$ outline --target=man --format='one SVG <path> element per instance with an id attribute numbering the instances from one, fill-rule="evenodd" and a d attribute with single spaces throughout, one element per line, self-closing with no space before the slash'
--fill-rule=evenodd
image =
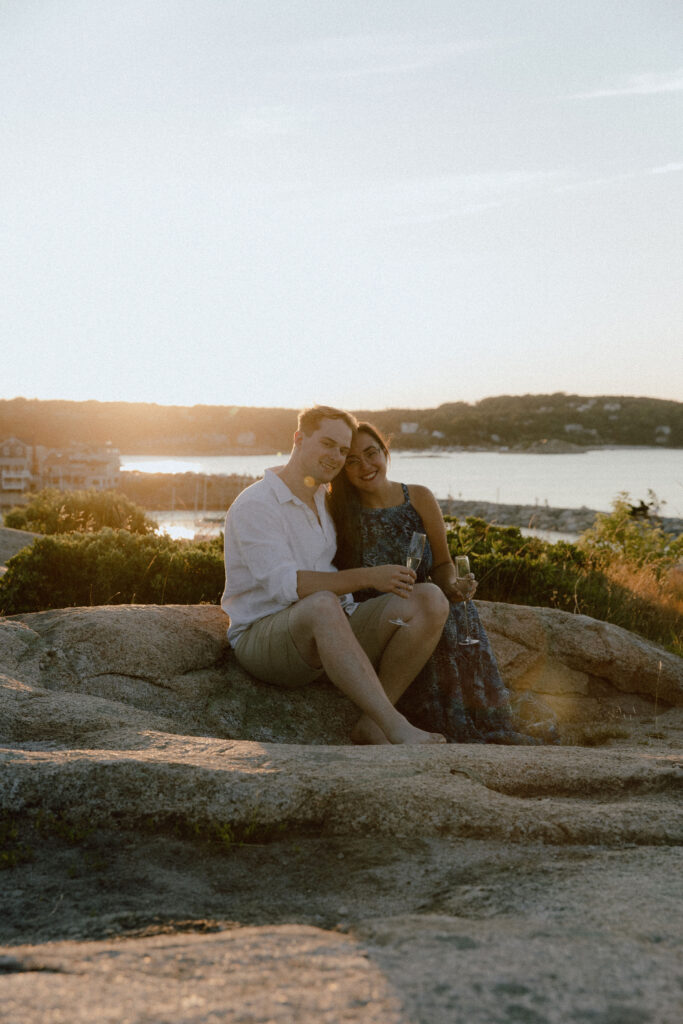
<path id="1" fill-rule="evenodd" d="M 286 466 L 266 471 L 264 478 L 242 492 L 227 512 L 225 528 L 226 585 L 221 605 L 230 618 L 229 640 L 242 667 L 261 680 L 288 687 L 305 686 L 323 673 L 364 712 L 351 735 L 357 743 L 444 743 L 444 737 L 413 727 L 393 706 L 435 649 L 448 613 L 448 601 L 432 583 L 415 584 L 415 573 L 405 566 L 389 565 L 337 571 L 332 563 L 336 548 L 335 530 L 325 502 L 326 486 L 343 467 L 357 421 L 348 413 L 330 407 L 318 406 L 300 413 L 291 456 Z M 380 596 L 356 606 L 350 592 L 367 587 L 381 591 Z M 406 625 L 399 627 L 390 621 L 398 612 Z"/>

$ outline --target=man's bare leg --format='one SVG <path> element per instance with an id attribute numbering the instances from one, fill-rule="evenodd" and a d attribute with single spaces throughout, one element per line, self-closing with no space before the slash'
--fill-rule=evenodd
<path id="1" fill-rule="evenodd" d="M 388 742 L 395 744 L 417 744 L 445 742 L 442 735 L 418 729 L 396 710 L 386 693 L 370 661 L 353 634 L 347 617 L 335 594 L 322 590 L 303 599 L 293 606 L 289 620 L 290 633 L 297 648 L 308 664 L 322 666 L 330 680 L 362 710 L 365 716 L 374 723 Z"/>
<path id="2" fill-rule="evenodd" d="M 416 584 L 410 597 L 406 599 L 398 598 L 387 604 L 381 629 L 386 633 L 386 644 L 378 669 L 378 677 L 392 705 L 397 702 L 432 654 L 438 642 L 449 611 L 448 601 L 436 584 Z M 352 738 L 356 743 L 373 744 L 385 742 L 373 719 L 364 714 L 353 729 Z M 397 616 L 397 611 L 405 624 L 399 627 L 389 621 Z"/>

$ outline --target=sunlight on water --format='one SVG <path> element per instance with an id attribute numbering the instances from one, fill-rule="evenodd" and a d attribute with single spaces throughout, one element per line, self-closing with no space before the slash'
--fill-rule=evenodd
<path id="1" fill-rule="evenodd" d="M 178 523 L 167 523 L 160 527 L 160 532 L 170 537 L 175 540 L 184 539 L 193 540 L 197 531 L 194 527 Z"/>
<path id="2" fill-rule="evenodd" d="M 123 455 L 121 459 L 121 470 L 125 472 L 168 473 L 205 472 L 197 469 L 197 460 L 192 457 L 186 458 L 177 457 L 155 456 L 129 456 Z"/>

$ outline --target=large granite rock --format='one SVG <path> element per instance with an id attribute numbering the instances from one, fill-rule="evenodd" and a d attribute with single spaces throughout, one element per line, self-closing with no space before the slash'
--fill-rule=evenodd
<path id="1" fill-rule="evenodd" d="M 285 691 L 254 680 L 238 666 L 226 641 L 224 613 L 214 606 L 125 606 L 58 610 L 0 619 L 0 739 L 6 744 L 0 781 L 0 808 L 21 810 L 40 806 L 111 826 L 116 820 L 226 822 L 245 828 L 255 822 L 264 827 L 320 828 L 335 833 L 450 834 L 548 841 L 629 838 L 633 841 L 670 841 L 680 824 L 667 798 L 678 777 L 666 758 L 645 758 L 638 747 L 643 725 L 675 746 L 680 737 L 683 697 L 683 661 L 615 627 L 552 610 L 481 604 L 479 608 L 522 716 L 544 714 L 553 705 L 567 742 L 583 727 L 590 739 L 625 741 L 610 756 L 586 750 L 450 746 L 446 749 L 397 748 L 357 750 L 348 743 L 348 733 L 358 711 L 326 680 L 297 691 Z M 596 792 L 620 795 L 613 804 L 576 806 L 575 799 Z M 655 816 L 643 812 L 641 794 L 665 794 Z M 554 794 L 558 800 L 539 815 L 539 800 Z"/>
<path id="2" fill-rule="evenodd" d="M 327 681 L 287 693 L 253 680 L 239 668 L 226 644 L 224 615 L 215 606 L 81 608 L 0 619 L 0 856 L 5 866 L 0 938 L 0 1004 L 8 1024 L 49 1024 L 54 1021 L 197 1021 L 395 1024 L 590 1021 L 599 1024 L 677 1024 L 681 1010 L 677 955 L 683 899 L 676 877 L 683 828 L 680 795 L 683 784 L 683 662 L 615 627 L 550 610 L 478 604 L 521 715 L 555 712 L 566 743 L 576 737 L 603 742 L 605 747 L 354 747 L 346 741 L 356 710 Z"/>
<path id="3" fill-rule="evenodd" d="M 346 699 L 326 680 L 297 691 L 284 691 L 253 679 L 239 667 L 226 641 L 226 619 L 219 607 L 207 606 L 117 606 L 55 610 L 0 619 L 0 671 L 3 677 L 0 711 L 0 735 L 10 741 L 54 741 L 70 746 L 92 746 L 96 736 L 126 727 L 266 742 L 345 744 L 357 711 Z M 568 738 L 577 725 L 623 724 L 683 704 L 683 660 L 616 626 L 554 610 L 480 602 L 478 606 L 498 658 L 503 677 L 515 695 L 522 715 L 551 706 Z"/>

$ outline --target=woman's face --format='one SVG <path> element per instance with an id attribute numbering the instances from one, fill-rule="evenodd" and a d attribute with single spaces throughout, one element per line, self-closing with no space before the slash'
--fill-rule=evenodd
<path id="1" fill-rule="evenodd" d="M 387 456 L 382 448 L 373 436 L 360 430 L 353 440 L 345 465 L 345 472 L 350 483 L 361 492 L 371 493 L 383 485 L 386 480 L 387 464 Z"/>

